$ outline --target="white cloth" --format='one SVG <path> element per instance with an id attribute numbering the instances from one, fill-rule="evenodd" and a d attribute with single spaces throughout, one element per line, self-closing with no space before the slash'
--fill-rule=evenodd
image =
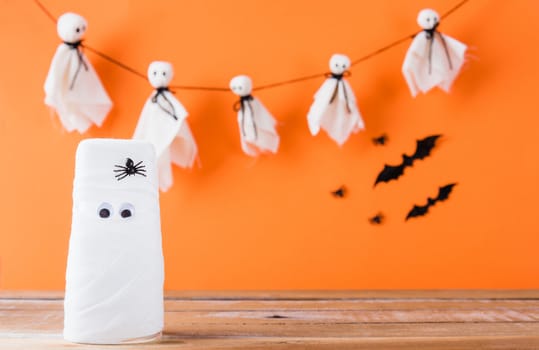
<path id="1" fill-rule="evenodd" d="M 350 135 L 364 129 L 365 126 L 356 103 L 356 98 L 348 82 L 343 78 L 339 80 L 330 76 L 322 85 L 316 93 L 307 117 L 309 129 L 313 136 L 318 134 L 321 129 L 325 130 L 331 139 L 341 146 L 346 142 Z M 331 102 L 336 90 L 337 89 L 336 95 Z"/>
<path id="2" fill-rule="evenodd" d="M 420 92 L 425 93 L 437 86 L 448 93 L 454 81 L 461 69 L 465 59 L 466 45 L 448 36 L 435 31 L 429 73 L 429 42 L 428 35 L 424 30 L 415 36 L 408 50 L 403 63 L 402 70 L 404 76 L 411 93 L 414 97 Z M 449 61 L 442 41 L 441 36 L 444 38 L 449 55 L 451 64 L 450 69 Z"/>
<path id="3" fill-rule="evenodd" d="M 133 138 L 151 142 L 154 146 L 158 160 L 159 184 L 161 191 L 167 191 L 173 185 L 171 162 L 183 168 L 191 168 L 196 160 L 198 152 L 197 146 L 188 124 L 187 119 L 188 114 L 185 108 L 174 96 L 170 91 L 164 91 L 157 95 L 155 91 L 146 102 L 141 113 Z M 153 103 L 155 95 L 158 98 Z"/>
<path id="4" fill-rule="evenodd" d="M 154 149 L 150 143 L 132 140 L 88 139 L 80 143 L 77 151 L 73 195 L 73 215 L 66 274 L 66 286 L 64 308 L 64 339 L 74 342 L 102 344 L 123 343 L 158 334 L 163 329 L 163 291 L 164 273 L 161 236 L 158 183 Z M 126 166 L 128 157 L 139 167 L 137 173 L 122 173 L 122 166 Z M 105 208 L 109 211 L 110 217 L 100 217 L 100 211 Z M 131 217 L 122 217 L 122 211 L 130 209 Z"/>
<path id="5" fill-rule="evenodd" d="M 276 153 L 278 149 L 280 140 L 276 130 L 276 120 L 257 98 L 253 96 L 252 100 L 245 101 L 244 108 L 238 109 L 238 123 L 240 134 L 242 150 L 249 156 L 258 156 L 259 154 L 267 152 Z"/>
<path id="6" fill-rule="evenodd" d="M 93 124 L 101 126 L 106 116 L 112 107 L 112 103 L 89 60 L 80 52 L 85 65 L 81 62 L 76 48 L 72 48 L 63 42 L 57 49 L 52 61 L 44 86 L 45 94 L 45 104 L 51 107 L 56 111 L 63 126 L 69 132 L 76 130 L 82 134 Z"/>

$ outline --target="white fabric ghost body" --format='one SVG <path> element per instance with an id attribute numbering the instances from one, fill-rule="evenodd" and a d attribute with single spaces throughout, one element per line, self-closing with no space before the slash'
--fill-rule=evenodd
<path id="1" fill-rule="evenodd" d="M 66 286 L 64 306 L 64 338 L 69 341 L 83 343 L 106 344 L 146 341 L 159 335 L 163 327 L 163 290 L 164 274 L 160 222 L 158 181 L 154 150 L 150 143 L 132 140 L 89 139 L 81 142 L 77 150 L 73 196 L 73 215 L 66 274 Z"/>
<path id="2" fill-rule="evenodd" d="M 71 13 L 66 13 L 59 18 L 57 28 L 60 38 L 64 41 L 57 49 L 52 61 L 44 86 L 45 94 L 45 104 L 54 109 L 65 129 L 70 132 L 74 130 L 83 133 L 93 124 L 100 126 L 113 105 L 93 67 L 80 48 L 79 44 L 86 29 L 86 21 L 78 15 Z"/>
<path id="3" fill-rule="evenodd" d="M 159 184 L 162 191 L 167 191 L 171 186 L 173 182 L 171 162 L 183 168 L 191 168 L 197 157 L 198 149 L 187 121 L 188 113 L 184 107 L 167 88 L 173 76 L 172 66 L 168 63 L 156 61 L 150 64 L 148 71 L 148 78 L 155 90 L 146 102 L 142 110 L 133 138 L 151 142 L 154 146 L 158 160 L 159 178 Z"/>
<path id="4" fill-rule="evenodd" d="M 426 9 L 420 12 L 418 18 L 418 23 L 424 30 L 415 36 L 407 52 L 403 63 L 402 70 L 404 77 L 413 97 L 415 97 L 420 92 L 425 93 L 437 86 L 444 91 L 448 92 L 459 73 L 465 61 L 465 53 L 467 49 L 466 45 L 452 38 L 437 31 L 439 16 L 434 10 Z"/>
<path id="5" fill-rule="evenodd" d="M 276 130 L 276 121 L 269 111 L 265 107 L 256 97 L 251 96 L 252 88 L 252 83 L 250 77 L 241 75 L 233 78 L 230 83 L 230 87 L 233 92 L 241 98 L 234 107 L 238 113 L 237 117 L 240 135 L 242 150 L 249 156 L 257 156 L 262 153 L 270 152 L 275 154 L 279 146 L 280 138 Z"/>
<path id="6" fill-rule="evenodd" d="M 333 75 L 329 76 L 316 93 L 314 97 L 314 101 L 308 113 L 307 118 L 309 129 L 313 136 L 318 134 L 321 129 L 325 130 L 330 138 L 334 140 L 340 147 L 346 142 L 350 135 L 364 129 L 365 125 L 358 109 L 354 93 L 348 82 L 344 79 L 344 75 L 351 64 L 347 56 L 335 54 L 330 60 L 330 69 Z"/>

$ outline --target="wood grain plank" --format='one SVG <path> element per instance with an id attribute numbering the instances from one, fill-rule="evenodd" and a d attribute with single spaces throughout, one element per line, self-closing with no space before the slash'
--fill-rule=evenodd
<path id="1" fill-rule="evenodd" d="M 123 346 L 119 345 L 109 346 L 93 346 L 67 343 L 58 338 L 0 338 L 0 349 L 41 349 L 45 350 L 60 349 L 93 349 L 108 350 L 129 349 L 152 350 L 156 349 L 211 350 L 243 349 L 256 350 L 266 350 L 270 349 L 283 350 L 298 350 L 302 349 L 325 350 L 333 350 L 337 349 L 346 350 L 430 350 L 434 349 L 441 350 L 498 350 L 502 349 L 521 350 L 536 350 L 539 345 L 539 338 L 534 336 L 514 337 L 501 336 L 489 337 L 482 337 L 478 336 L 470 337 L 435 338 L 372 338 L 359 340 L 355 338 L 330 338 L 312 337 L 290 338 L 278 337 L 258 339 L 254 338 L 200 338 L 196 339 L 188 338 L 178 339 L 165 336 L 160 343 L 154 343 Z"/>
<path id="2" fill-rule="evenodd" d="M 278 323 L 271 322 L 254 324 L 233 322 L 229 323 L 200 323 L 192 322 L 190 323 L 168 323 L 165 329 L 166 333 L 170 335 L 197 337 L 215 337 L 224 336 L 247 337 L 304 337 L 309 336 L 330 337 L 356 337 L 360 338 L 379 337 L 433 337 L 466 336 L 525 336 L 539 334 L 539 323 L 521 323 L 517 322 L 501 323 L 363 323 L 349 323 L 345 322 L 333 323 L 308 322 L 291 324 L 286 322 Z"/>
<path id="3" fill-rule="evenodd" d="M 309 349 L 377 349 L 539 349 L 539 293 L 532 291 L 389 291 L 382 292 L 362 291 L 310 291 L 286 292 L 177 292 L 167 293 L 165 304 L 165 331 L 162 342 L 136 346 L 140 349 Z M 96 347 L 65 343 L 61 337 L 63 322 L 63 292 L 0 292 L 0 349 L 95 349 Z M 114 349 L 133 348 L 126 346 L 100 347 Z"/>
<path id="4" fill-rule="evenodd" d="M 314 334 L 322 336 L 345 336 L 349 337 L 394 335 L 395 336 L 425 336 L 430 335 L 446 336 L 451 334 L 488 335 L 499 335 L 506 331 L 505 335 L 539 334 L 539 310 L 534 309 L 528 312 L 497 313 L 493 311 L 486 313 L 468 313 L 460 311 L 456 314 L 441 312 L 437 314 L 420 310 L 412 310 L 395 312 L 381 311 L 363 312 L 359 311 L 337 312 L 315 311 L 290 313 L 288 318 L 273 318 L 271 313 L 257 312 L 165 312 L 165 332 L 172 333 L 205 336 L 308 336 Z M 0 311 L 0 335 L 15 333 L 40 333 L 59 334 L 63 326 L 63 311 L 19 310 L 18 311 Z"/>
<path id="5" fill-rule="evenodd" d="M 532 309 L 510 310 L 358 310 L 328 311 L 318 310 L 296 311 L 285 311 L 276 313 L 272 311 L 218 311 L 172 312 L 167 312 L 168 319 L 172 322 L 181 322 L 185 320 L 195 320 L 199 322 L 232 322 L 266 323 L 270 322 L 279 323 L 285 322 L 292 325 L 305 322 L 336 323 L 418 323 L 481 322 L 485 323 L 494 322 L 539 322 L 539 309 L 533 308 Z"/>

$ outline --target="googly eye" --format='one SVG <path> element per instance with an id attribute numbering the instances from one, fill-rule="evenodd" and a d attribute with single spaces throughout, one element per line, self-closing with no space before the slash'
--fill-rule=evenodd
<path id="1" fill-rule="evenodd" d="M 120 211 L 119 212 L 121 217 L 125 219 L 132 217 L 135 213 L 134 207 L 132 204 L 128 203 L 125 203 L 120 207 Z"/>
<path id="2" fill-rule="evenodd" d="M 98 206 L 97 213 L 99 217 L 104 219 L 109 218 L 112 214 L 112 207 L 109 203 L 105 202 L 104 202 Z"/>

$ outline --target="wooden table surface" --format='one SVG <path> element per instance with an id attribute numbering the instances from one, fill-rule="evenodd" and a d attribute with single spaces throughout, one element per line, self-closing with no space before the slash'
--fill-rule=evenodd
<path id="1" fill-rule="evenodd" d="M 68 343 L 62 340 L 63 315 L 62 292 L 0 292 L 0 349 L 62 349 L 66 348 L 107 349 L 137 348 L 142 349 L 395 349 L 539 349 L 539 290 L 522 291 L 345 291 L 237 292 L 166 292 L 166 309 L 164 334 L 161 342 L 138 345 L 112 346 L 89 346 Z"/>

